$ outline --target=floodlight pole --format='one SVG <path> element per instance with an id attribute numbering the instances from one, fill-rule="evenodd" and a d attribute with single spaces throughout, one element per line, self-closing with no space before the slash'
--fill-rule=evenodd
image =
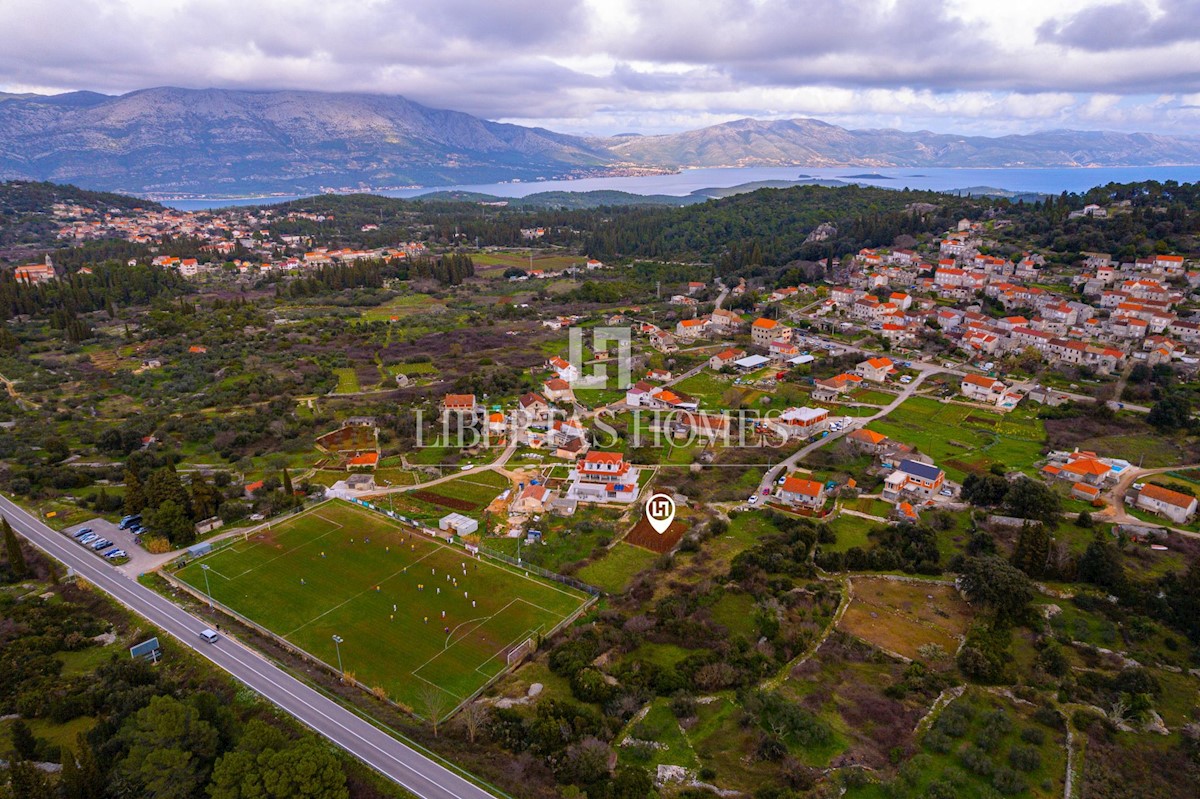
<path id="1" fill-rule="evenodd" d="M 339 674 L 344 674 L 344 670 L 342 664 L 342 660 L 340 652 L 340 643 L 344 642 L 344 639 L 338 635 L 334 634 L 332 637 L 336 649 L 339 667 Z"/>
<path id="2" fill-rule="evenodd" d="M 210 568 L 208 564 L 201 564 L 202 571 L 205 577 L 206 591 L 209 600 L 210 608 L 213 608 L 213 599 L 209 582 L 209 572 Z"/>

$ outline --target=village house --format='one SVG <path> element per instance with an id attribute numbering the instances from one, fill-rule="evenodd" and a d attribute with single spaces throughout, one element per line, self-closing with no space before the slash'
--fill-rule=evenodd
<path id="1" fill-rule="evenodd" d="M 944 483 L 944 472 L 932 464 L 923 463 L 909 459 L 905 459 L 899 463 L 895 470 L 885 478 L 882 494 L 883 499 L 894 502 L 906 493 L 922 497 L 931 497 L 941 489 Z"/>
<path id="2" fill-rule="evenodd" d="M 1004 394 L 1007 387 L 1002 381 L 981 375 L 968 374 L 960 381 L 960 392 L 971 400 L 992 404 L 996 404 Z"/>
<path id="3" fill-rule="evenodd" d="M 697 318 L 681 320 L 676 324 L 675 335 L 679 341 L 692 341 L 706 335 L 708 331 L 709 321 L 707 318 Z"/>
<path id="4" fill-rule="evenodd" d="M 710 357 L 708 364 L 709 368 L 718 371 L 727 366 L 731 366 L 738 360 L 747 356 L 744 350 L 729 348 Z"/>
<path id="5" fill-rule="evenodd" d="M 816 510 L 822 508 L 826 500 L 824 484 L 813 480 L 789 475 L 778 488 L 776 494 L 777 499 L 783 504 L 795 507 L 801 507 Z"/>
<path id="6" fill-rule="evenodd" d="M 777 320 L 765 318 L 758 318 L 751 326 L 752 341 L 756 346 L 765 348 L 774 340 L 791 341 L 792 335 L 792 328 L 780 324 Z"/>
<path id="7" fill-rule="evenodd" d="M 477 404 L 475 394 L 445 394 L 441 408 L 444 416 L 455 415 L 461 418 L 468 418 L 472 421 L 483 414 L 484 408 Z"/>
<path id="8" fill-rule="evenodd" d="M 557 373 L 557 376 L 568 383 L 575 383 L 579 378 L 579 371 L 573 364 L 558 356 L 553 356 L 547 362 L 547 367 Z"/>
<path id="9" fill-rule="evenodd" d="M 639 469 L 625 461 L 622 454 L 614 452 L 590 451 L 569 472 L 570 485 L 566 497 L 584 502 L 632 502 L 637 499 Z"/>
<path id="10" fill-rule="evenodd" d="M 554 496 L 553 492 L 543 485 L 530 484 L 523 489 L 511 505 L 511 510 L 518 513 L 539 514 L 545 511 L 546 505 Z"/>
<path id="11" fill-rule="evenodd" d="M 850 433 L 847 437 L 852 446 L 860 451 L 871 454 L 879 454 L 882 450 L 883 446 L 887 440 L 887 436 L 866 428 L 859 428 Z"/>
<path id="12" fill-rule="evenodd" d="M 835 399 L 842 394 L 847 393 L 857 388 L 861 385 L 863 378 L 857 374 L 843 373 L 833 377 L 814 381 L 814 389 L 811 397 L 816 401 L 826 401 Z"/>
<path id="13" fill-rule="evenodd" d="M 713 311 L 710 318 L 710 324 L 715 333 L 729 333 L 736 332 L 743 324 L 741 317 L 736 313 L 723 309 L 718 308 Z"/>
<path id="14" fill-rule="evenodd" d="M 855 369 L 855 374 L 867 380 L 880 383 L 886 382 L 889 374 L 895 371 L 893 363 L 889 358 L 875 357 L 859 363 Z"/>
<path id="15" fill-rule="evenodd" d="M 560 378 L 553 378 L 544 382 L 543 387 L 543 395 L 551 402 L 574 402 L 575 398 L 570 384 Z"/>
<path id="16" fill-rule="evenodd" d="M 545 397 L 535 392 L 529 392 L 518 398 L 518 406 L 527 424 L 544 424 L 548 422 L 552 410 L 550 404 Z"/>
<path id="17" fill-rule="evenodd" d="M 785 410 L 777 417 L 765 421 L 763 424 L 775 432 L 788 438 L 807 439 L 828 429 L 829 423 L 829 411 L 823 408 L 807 407 L 793 407 Z"/>
<path id="18" fill-rule="evenodd" d="M 1186 524 L 1195 514 L 1197 507 L 1197 499 L 1186 494 L 1153 484 L 1147 483 L 1138 493 L 1134 503 L 1137 508 L 1161 515 L 1177 524 Z"/>

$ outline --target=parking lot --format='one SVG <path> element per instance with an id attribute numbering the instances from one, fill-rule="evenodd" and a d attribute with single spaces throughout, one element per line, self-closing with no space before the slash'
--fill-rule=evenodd
<path id="1" fill-rule="evenodd" d="M 119 529 L 117 525 L 102 518 L 96 518 L 64 529 L 64 531 L 68 536 L 72 536 L 81 529 L 89 528 L 95 533 L 112 542 L 112 546 L 105 547 L 95 554 L 99 557 L 101 552 L 111 549 L 113 545 L 120 548 L 131 556 L 141 548 L 134 544 L 134 535 L 128 531 Z M 82 549 L 90 546 L 74 542 Z"/>

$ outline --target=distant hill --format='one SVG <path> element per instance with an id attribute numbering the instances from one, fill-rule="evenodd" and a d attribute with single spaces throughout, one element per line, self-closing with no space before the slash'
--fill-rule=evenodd
<path id="1" fill-rule="evenodd" d="M 919 166 L 956 167 L 1056 167 L 1190 164 L 1200 163 L 1200 137 L 1169 137 L 1146 134 L 1061 130 L 993 138 L 892 130 L 850 130 L 813 119 L 770 121 L 744 119 L 688 132 L 605 141 L 610 150 L 625 160 L 645 165 L 714 167 L 723 166 L 790 166 L 825 167 L 848 166 L 892 167 Z"/>
<path id="2" fill-rule="evenodd" d="M 0 94 L 0 179 L 50 180 L 150 196 L 225 196 L 310 194 L 327 189 L 364 190 L 620 174 L 639 169 L 666 170 L 688 167 L 747 166 L 846 167 L 1042 167 L 1200 164 L 1200 138 L 1063 130 L 992 138 L 894 130 L 850 130 L 813 119 L 766 121 L 745 119 L 681 133 L 651 136 L 577 137 L 537 128 L 491 122 L 460 112 L 430 108 L 398 96 L 320 92 L 153 88 L 113 97 L 83 91 L 53 96 Z"/>

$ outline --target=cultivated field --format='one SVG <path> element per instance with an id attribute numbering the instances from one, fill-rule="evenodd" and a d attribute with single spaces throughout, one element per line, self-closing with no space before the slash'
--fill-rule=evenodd
<path id="1" fill-rule="evenodd" d="M 418 715 L 443 717 L 505 667 L 509 650 L 537 633 L 547 633 L 586 602 L 585 594 L 486 559 L 474 559 L 463 551 L 413 532 L 385 516 L 336 500 L 272 526 L 270 530 L 183 568 L 176 576 L 204 593 L 206 564 L 213 598 L 334 667 L 339 663 L 332 636 L 340 635 L 343 667 L 364 684 L 413 709 Z"/>
<path id="2" fill-rule="evenodd" d="M 960 404 L 946 403 L 923 397 L 914 397 L 907 400 L 885 418 L 870 423 L 869 427 L 896 440 L 916 446 L 919 450 L 933 458 L 952 480 L 961 481 L 968 473 L 985 473 L 994 462 L 1009 468 L 1032 472 L 1034 463 L 1040 458 L 1045 435 L 1044 425 L 1026 409 L 1022 408 L 1003 415 Z"/>

